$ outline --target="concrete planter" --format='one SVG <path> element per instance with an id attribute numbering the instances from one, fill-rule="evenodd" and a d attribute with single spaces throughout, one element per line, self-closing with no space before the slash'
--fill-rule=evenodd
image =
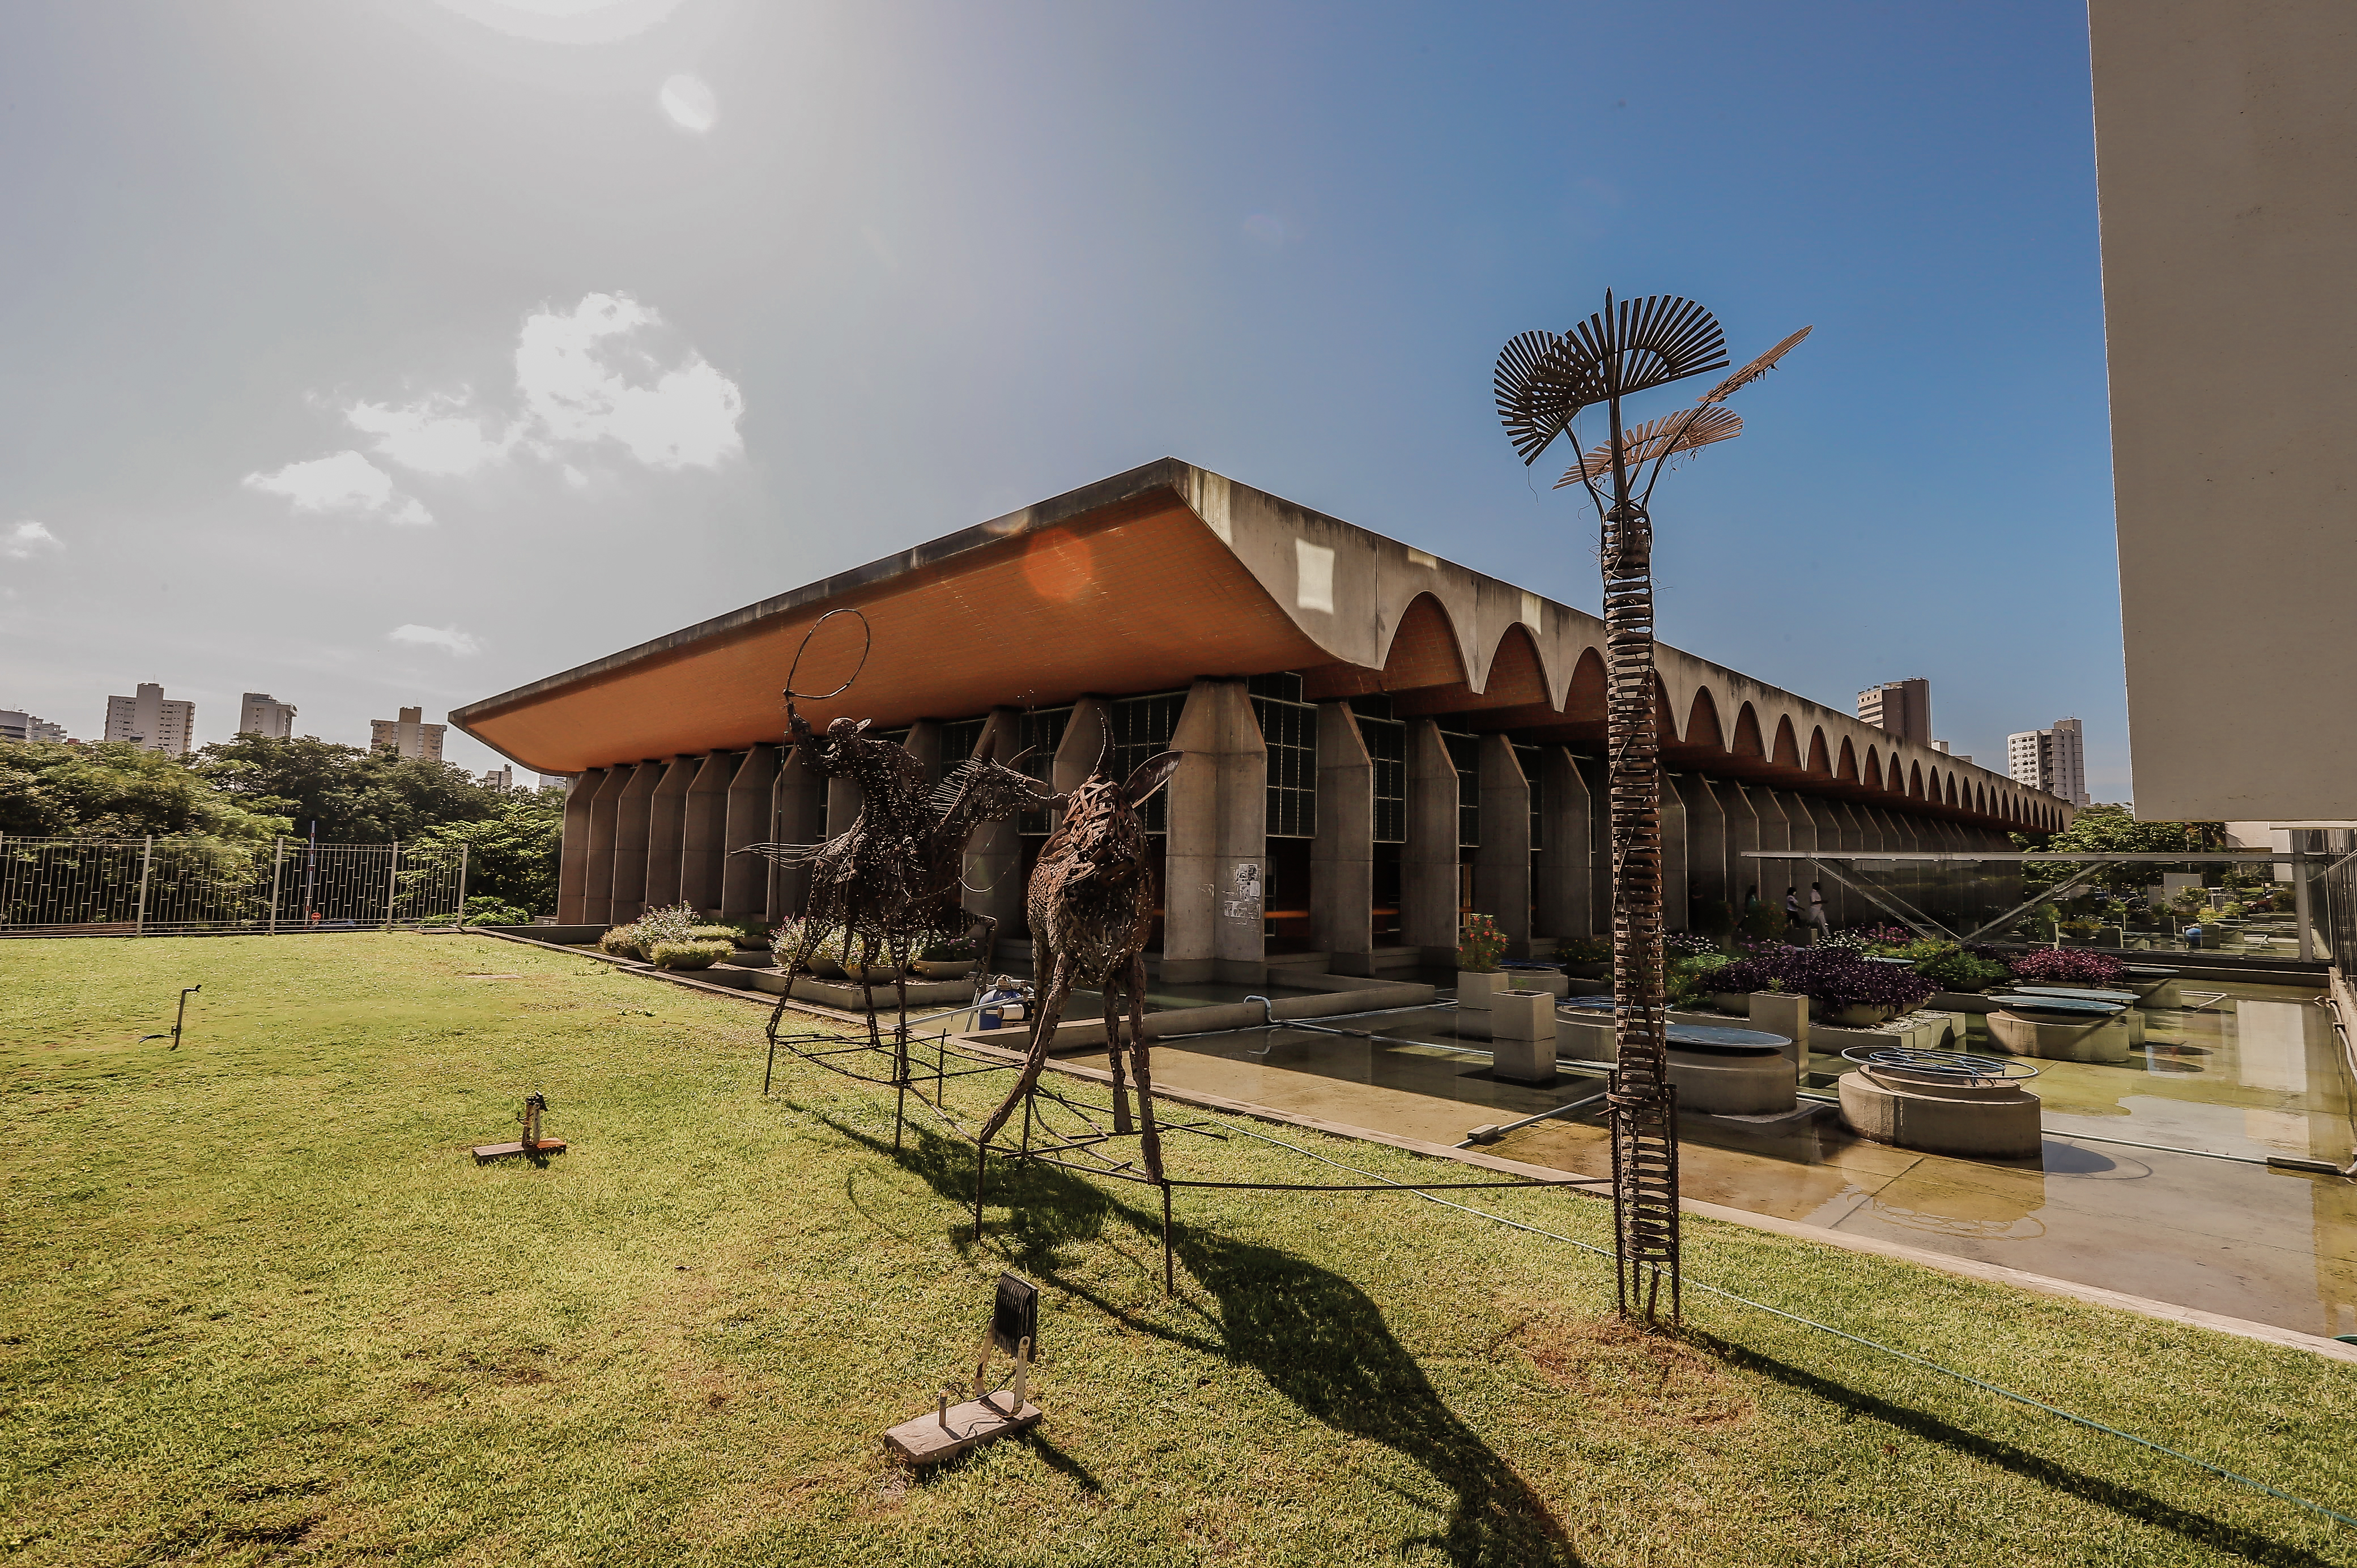
<path id="1" fill-rule="evenodd" d="M 1459 1008 L 1469 1010 L 1488 1011 L 1491 1005 L 1491 996 L 1495 992 L 1508 988 L 1509 977 L 1501 972 L 1477 972 L 1459 970 L 1457 973 L 1456 993 Z"/>
<path id="2" fill-rule="evenodd" d="M 1836 1085 L 1843 1122 L 1862 1138 L 1920 1152 L 1972 1158 L 2012 1159 L 2036 1157 L 2042 1146 L 2041 1106 L 2038 1098 L 2014 1082 L 1979 1083 L 1948 1081 L 1895 1068 L 1862 1068 L 1841 1077 Z"/>
<path id="3" fill-rule="evenodd" d="M 1588 980 L 1599 980 L 1610 978 L 1611 965 L 1609 960 L 1589 962 L 1566 962 L 1562 966 L 1564 972 L 1572 977 Z"/>
<path id="4" fill-rule="evenodd" d="M 1493 1073 L 1500 1078 L 1528 1084 L 1546 1084 L 1555 1081 L 1557 1037 L 1554 994 L 1545 991 L 1496 990 L 1489 997 Z"/>
<path id="5" fill-rule="evenodd" d="M 1568 995 L 1568 977 L 1559 969 L 1517 969 L 1504 971 L 1501 978 L 1510 982 L 1515 990 L 1543 991 L 1555 997 Z"/>
<path id="6" fill-rule="evenodd" d="M 1896 1016 L 1899 1011 L 1896 1007 L 1862 1004 L 1852 1004 L 1830 1011 L 1825 1020 L 1835 1026 L 1861 1029 L 1874 1028 Z"/>
<path id="7" fill-rule="evenodd" d="M 1740 1055 L 1672 1047 L 1666 1053 L 1668 1077 L 1676 1089 L 1679 1111 L 1724 1115 L 1762 1115 L 1792 1111 L 1795 1106 L 1797 1082 L 1793 1061 L 1781 1051 Z"/>
<path id="8" fill-rule="evenodd" d="M 1990 1042 L 1999 1049 L 2016 1056 L 2097 1063 L 2121 1064 L 2129 1058 L 2135 1041 L 2126 1015 L 2091 1019 L 2048 1018 L 2001 1009 L 1986 1015 Z"/>
<path id="9" fill-rule="evenodd" d="M 1711 993 L 1710 999 L 1713 1006 L 1721 1012 L 1734 1015 L 1747 1017 L 1750 1016 L 1749 993 Z"/>
<path id="10" fill-rule="evenodd" d="M 958 980 L 971 976 L 976 969 L 978 961 L 940 961 L 920 959 L 913 961 L 911 967 L 914 972 L 926 980 L 938 981 Z"/>

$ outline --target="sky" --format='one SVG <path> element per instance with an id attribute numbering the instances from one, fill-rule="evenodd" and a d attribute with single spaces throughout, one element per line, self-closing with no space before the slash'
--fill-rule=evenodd
<path id="1" fill-rule="evenodd" d="M 1653 499 L 1661 633 L 1671 643 L 1846 711 L 1870 683 L 1928 677 L 1937 736 L 2001 772 L 2007 733 L 2081 717 L 2095 800 L 2129 797 L 2084 5 L 2071 3 L 1382 5 L 799 4 L 792 0 L 423 0 L 76 5 L 56 0 L 0 12 L 0 699 L 87 735 L 142 680 L 196 702 L 199 741 L 226 739 L 247 690 L 297 704 L 296 732 L 357 744 L 404 703 L 445 711 L 1169 455 L 1592 610 L 1598 607 L 1591 515 L 1551 485 L 1567 453 L 1523 467 L 1492 410 L 1491 365 L 1516 332 L 1566 328 L 1617 293 L 1687 295 L 1715 311 L 1738 361 L 1806 324 L 1814 335 L 1737 403 L 1747 429 L 1666 478 Z M 447 755 L 475 769 L 499 759 L 453 729 Z"/>

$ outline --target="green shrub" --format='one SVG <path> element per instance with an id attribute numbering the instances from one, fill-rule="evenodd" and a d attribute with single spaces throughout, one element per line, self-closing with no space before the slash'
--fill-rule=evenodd
<path id="1" fill-rule="evenodd" d="M 1598 937 L 1570 937 L 1560 940 L 1556 953 L 1557 961 L 1567 963 L 1590 963 L 1609 962 L 1612 957 L 1611 944 L 1608 939 Z"/>
<path id="2" fill-rule="evenodd" d="M 766 936 L 761 943 L 741 944 L 738 940 L 740 933 L 739 928 L 733 924 L 705 924 L 693 927 L 688 933 L 690 940 L 701 942 L 719 941 L 728 943 L 732 950 L 738 945 L 766 945 Z"/>
<path id="3" fill-rule="evenodd" d="M 1784 911 L 1771 904 L 1761 902 L 1748 910 L 1741 919 L 1740 928 L 1744 933 L 1760 940 L 1768 940 L 1781 938 L 1789 928 L 1790 922 Z"/>
<path id="4" fill-rule="evenodd" d="M 601 951 L 613 956 L 639 959 L 644 959 L 642 941 L 644 934 L 640 925 L 634 923 L 611 927 L 599 937 L 597 945 Z"/>
<path id="5" fill-rule="evenodd" d="M 648 949 L 649 960 L 658 967 L 668 970 L 702 970 L 730 957 L 734 950 L 734 939 L 680 941 L 663 940 L 651 943 Z"/>
<path id="6" fill-rule="evenodd" d="M 468 897 L 461 924 L 467 926 L 488 925 L 530 925 L 533 918 L 529 911 L 511 905 L 500 897 L 490 896 Z"/>
<path id="7" fill-rule="evenodd" d="M 1712 972 L 1731 961 L 1726 953 L 1714 952 L 1680 958 L 1667 966 L 1665 989 L 1668 1005 L 1677 1008 L 1690 1007 L 1718 988 L 1712 983 Z"/>
<path id="8" fill-rule="evenodd" d="M 1900 955 L 1911 959 L 1915 972 L 1932 982 L 1943 991 L 1963 993 L 1975 993 L 2011 976 L 2009 965 L 1998 961 L 1975 957 L 1953 943 L 1927 940 L 1913 944 Z"/>

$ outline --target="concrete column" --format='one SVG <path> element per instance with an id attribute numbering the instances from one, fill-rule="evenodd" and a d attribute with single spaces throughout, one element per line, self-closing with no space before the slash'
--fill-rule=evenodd
<path id="1" fill-rule="evenodd" d="M 1761 848 L 1757 813 L 1745 789 L 1737 781 L 1711 780 L 1711 789 L 1725 820 L 1725 849 L 1730 894 L 1740 915 L 1745 898 L 1755 886 L 1762 902 L 1772 902 L 1781 895 L 1782 882 L 1776 879 L 1772 891 L 1770 883 L 1778 874 L 1765 871 L 1759 861 L 1745 858 L 1746 853 Z"/>
<path id="2" fill-rule="evenodd" d="M 835 775 L 823 780 L 823 836 L 830 840 L 848 832 L 864 809 L 864 791 L 855 780 L 845 775 Z"/>
<path id="3" fill-rule="evenodd" d="M 1311 849 L 1311 931 L 1314 947 L 1329 951 L 1330 973 L 1362 975 L 1372 974 L 1372 764 L 1352 712 L 1345 701 L 1318 703 L 1317 832 Z"/>
<path id="4" fill-rule="evenodd" d="M 976 915 L 996 919 L 1001 939 L 1022 940 L 1028 933 L 1018 822 L 1013 818 L 982 825 L 972 834 L 965 851 L 963 907 Z M 1021 750 L 1021 710 L 1007 705 L 992 709 L 976 748 L 996 737 L 995 758 L 1002 763 L 1012 761 Z"/>
<path id="5" fill-rule="evenodd" d="M 1509 941 L 1509 952 L 1526 952 L 1532 930 L 1532 857 L 1530 841 L 1530 785 L 1510 738 L 1501 732 L 1481 736 L 1478 753 L 1481 844 L 1476 852 L 1473 897 L 1476 909 L 1491 915 Z"/>
<path id="6" fill-rule="evenodd" d="M 1612 905 L 1612 858 L 1609 772 L 1602 762 L 1595 758 L 1575 759 L 1579 776 L 1587 791 L 1589 812 L 1591 934 L 1609 938 L 1611 930 Z"/>
<path id="7" fill-rule="evenodd" d="M 1832 801 L 1818 796 L 1796 796 L 1796 804 L 1808 814 L 1813 834 L 1812 847 L 1822 855 L 1838 855 L 1842 851 L 1843 838 Z M 1828 922 L 1837 929 L 1852 922 L 1850 897 L 1844 885 L 1834 877 L 1813 872 L 1812 875 L 1824 883 Z M 1835 862 L 1844 875 L 1849 875 L 1847 868 Z"/>
<path id="8" fill-rule="evenodd" d="M 576 776 L 567 786 L 562 829 L 558 903 L 554 912 L 559 924 L 577 924 L 585 922 L 584 908 L 586 872 L 588 861 L 592 801 L 607 778 L 604 769 L 591 769 Z"/>
<path id="9" fill-rule="evenodd" d="M 1673 777 L 1665 773 L 1663 781 L 1665 795 L 1674 790 L 1684 810 L 1686 830 L 1687 913 L 1691 915 L 1713 901 L 1725 900 L 1738 918 L 1742 913 L 1740 876 L 1746 868 L 1738 863 L 1731 872 L 1727 857 L 1727 823 L 1721 802 L 1707 779 L 1693 774 Z"/>
<path id="10" fill-rule="evenodd" d="M 773 823 L 772 788 L 778 776 L 780 747 L 762 743 L 750 747 L 734 771 L 726 792 L 724 822 L 725 856 L 722 881 L 722 908 L 728 917 L 759 920 L 768 917 L 768 863 L 762 857 L 737 853 L 747 846 L 770 842 Z"/>
<path id="11" fill-rule="evenodd" d="M 613 923 L 612 914 L 616 825 L 619 799 L 630 785 L 634 769 L 628 766 L 609 768 L 591 803 L 587 858 L 585 863 L 583 923 L 600 925 Z"/>
<path id="12" fill-rule="evenodd" d="M 649 819 L 652 796 L 665 768 L 662 763 L 648 761 L 637 766 L 630 784 L 619 799 L 616 816 L 612 890 L 613 923 L 627 924 L 645 910 Z"/>
<path id="13" fill-rule="evenodd" d="M 702 912 L 714 914 L 721 910 L 727 789 L 737 759 L 733 753 L 713 752 L 700 759 L 683 802 L 680 897 Z"/>
<path id="14" fill-rule="evenodd" d="M 1799 796 L 1787 791 L 1764 789 L 1754 792 L 1762 815 L 1763 848 L 1787 849 L 1799 854 L 1812 853 L 1815 844 L 1815 827 Z M 1797 886 L 1804 921 L 1808 913 L 1810 883 L 1817 875 L 1806 861 L 1784 861 L 1784 882 Z M 1828 889 L 1827 916 L 1831 918 L 1830 893 Z M 1776 835 L 1772 843 L 1769 840 L 1771 831 Z"/>
<path id="15" fill-rule="evenodd" d="M 1791 849 L 1791 829 L 1774 790 L 1764 787 L 1748 785 L 1742 791 L 1746 804 L 1753 811 L 1758 849 L 1765 853 Z M 1781 908 L 1786 888 L 1797 888 L 1802 913 L 1802 921 L 1805 921 L 1807 908 L 1807 880 L 1804 867 L 1791 862 L 1749 862 L 1760 868 L 1761 894 Z"/>
<path id="16" fill-rule="evenodd" d="M 665 767 L 650 800 L 644 896 L 647 908 L 665 908 L 680 903 L 685 798 L 701 758 L 678 755 Z"/>
<path id="17" fill-rule="evenodd" d="M 1436 720 L 1422 718 L 1409 720 L 1406 726 L 1405 841 L 1402 847 L 1402 898 L 1400 928 L 1403 943 L 1421 949 L 1427 962 L 1450 962 L 1458 942 L 1458 779 Z"/>
<path id="18" fill-rule="evenodd" d="M 938 720 L 921 720 L 912 724 L 909 736 L 902 745 L 920 766 L 927 788 L 939 782 L 942 775 L 943 762 L 942 756 L 942 723 Z"/>
<path id="19" fill-rule="evenodd" d="M 1110 716 L 1110 704 L 1104 698 L 1085 695 L 1076 700 L 1050 767 L 1050 786 L 1059 794 L 1077 788 L 1089 778 L 1104 747 L 1105 725 Z"/>
<path id="20" fill-rule="evenodd" d="M 1663 891 L 1663 929 L 1682 932 L 1689 929 L 1687 914 L 1690 904 L 1687 849 L 1688 841 L 1686 815 L 1681 796 L 1667 787 L 1669 781 L 1664 778 L 1662 794 Z"/>
<path id="21" fill-rule="evenodd" d="M 1212 980 L 1260 984 L 1266 977 L 1264 909 L 1266 768 L 1265 747 L 1243 681 L 1198 679 L 1192 685 L 1171 743 L 1185 757 L 1168 788 L 1164 943 L 1160 976 L 1176 983 Z"/>
<path id="22" fill-rule="evenodd" d="M 1573 756 L 1561 746 L 1542 748 L 1540 766 L 1542 812 L 1542 847 L 1535 858 L 1534 889 L 1540 934 L 1557 938 L 1595 935 L 1601 929 L 1593 900 L 1591 804 L 1587 785 Z"/>
<path id="23" fill-rule="evenodd" d="M 820 779 L 804 768 L 793 749 L 780 750 L 778 772 L 770 789 L 771 816 L 769 843 L 820 844 L 827 838 L 826 792 Z M 788 866 L 770 864 L 765 885 L 767 919 L 776 923 L 802 915 L 807 909 L 812 873 L 808 865 Z"/>

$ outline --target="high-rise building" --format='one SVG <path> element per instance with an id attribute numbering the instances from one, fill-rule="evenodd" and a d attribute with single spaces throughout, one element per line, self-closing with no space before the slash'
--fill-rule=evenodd
<path id="1" fill-rule="evenodd" d="M 247 693 L 242 694 L 240 718 L 236 733 L 259 735 L 266 738 L 289 739 L 296 710 L 295 704 L 277 702 L 266 693 Z"/>
<path id="2" fill-rule="evenodd" d="M 2007 738 L 2008 774 L 2015 781 L 2083 807 L 2092 802 L 2085 785 L 2083 726 L 2077 718 L 2063 718 L 2048 730 L 2012 733 Z"/>
<path id="3" fill-rule="evenodd" d="M 62 742 L 68 738 L 63 726 L 39 718 L 27 712 L 15 710 L 0 710 L 0 741 L 30 742 Z"/>
<path id="4" fill-rule="evenodd" d="M 109 695 L 103 739 L 126 742 L 175 756 L 187 755 L 193 747 L 194 703 L 187 700 L 166 700 L 159 683 L 139 683 L 133 697 Z"/>
<path id="5" fill-rule="evenodd" d="M 480 778 L 480 783 L 487 787 L 511 791 L 514 788 L 514 773 L 511 766 L 504 766 L 500 768 L 485 771 Z"/>
<path id="6" fill-rule="evenodd" d="M 441 761 L 445 725 L 422 723 L 422 707 L 403 707 L 396 721 L 371 720 L 371 749 L 391 748 L 401 757 Z"/>
<path id="7" fill-rule="evenodd" d="M 1931 703 L 1928 680 L 1920 677 L 1884 683 L 1858 693 L 1857 713 L 1861 721 L 1918 744 L 1932 746 Z"/>

